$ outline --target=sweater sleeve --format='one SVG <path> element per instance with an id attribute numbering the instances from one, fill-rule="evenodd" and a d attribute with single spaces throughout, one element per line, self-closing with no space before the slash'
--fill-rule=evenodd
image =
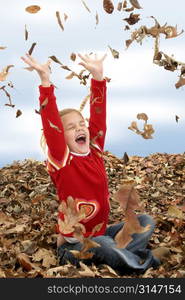
<path id="1" fill-rule="evenodd" d="M 46 140 L 47 148 L 47 157 L 49 164 L 53 167 L 58 170 L 63 167 L 64 167 L 67 161 L 69 153 L 69 150 L 64 137 L 64 131 L 60 115 L 57 106 L 56 102 L 56 98 L 54 94 L 54 86 L 52 85 L 48 87 L 39 86 L 40 96 L 39 98 L 41 110 L 41 116 L 43 128 L 43 133 Z"/>
<path id="2" fill-rule="evenodd" d="M 101 149 L 103 152 L 104 147 L 106 131 L 106 80 L 99 81 L 92 79 L 91 80 L 91 84 L 90 105 L 90 113 L 89 128 L 90 132 L 91 142 L 97 144 Z"/>

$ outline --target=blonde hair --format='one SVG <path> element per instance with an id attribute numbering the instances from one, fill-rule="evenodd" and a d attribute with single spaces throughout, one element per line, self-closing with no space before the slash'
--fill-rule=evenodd
<path id="1" fill-rule="evenodd" d="M 62 119 L 63 116 L 72 112 L 76 112 L 77 113 L 84 119 L 83 115 L 82 114 L 79 110 L 72 108 L 67 108 L 62 110 L 61 111 L 60 109 L 59 114 Z M 44 152 L 45 154 L 46 152 L 46 140 L 44 134 L 42 133 L 40 140 L 40 144 L 42 149 Z"/>

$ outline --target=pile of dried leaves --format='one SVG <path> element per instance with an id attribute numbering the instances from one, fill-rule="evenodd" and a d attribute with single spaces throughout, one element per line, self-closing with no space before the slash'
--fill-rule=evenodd
<path id="1" fill-rule="evenodd" d="M 87 266 L 82 263 L 80 268 L 76 269 L 71 265 L 59 266 L 56 250 L 56 236 L 55 228 L 57 221 L 58 200 L 55 194 L 55 189 L 45 169 L 44 163 L 28 159 L 21 162 L 14 162 L 13 164 L 0 169 L 0 277 L 100 277 L 121 277 L 118 273 L 113 270 L 107 265 L 95 266 Z M 161 266 L 157 269 L 150 268 L 143 274 L 133 274 L 128 277 L 185 277 L 185 222 L 184 213 L 185 207 L 184 203 L 185 185 L 185 154 L 154 154 L 144 158 L 135 156 L 130 158 L 125 154 L 123 159 L 119 159 L 109 152 L 105 152 L 105 161 L 109 182 L 111 202 L 110 224 L 123 220 L 124 216 L 122 211 L 113 196 L 125 179 L 134 180 L 136 183 L 136 188 L 146 212 L 156 220 L 157 226 L 148 246 L 153 249 L 159 246 L 166 246 L 171 248 L 171 254 Z M 122 277 L 127 277 L 126 274 Z"/>

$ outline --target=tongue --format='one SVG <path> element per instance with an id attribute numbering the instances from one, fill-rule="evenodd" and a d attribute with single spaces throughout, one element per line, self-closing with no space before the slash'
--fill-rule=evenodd
<path id="1" fill-rule="evenodd" d="M 84 144 L 86 142 L 82 139 L 80 139 L 76 142 L 79 144 Z"/>

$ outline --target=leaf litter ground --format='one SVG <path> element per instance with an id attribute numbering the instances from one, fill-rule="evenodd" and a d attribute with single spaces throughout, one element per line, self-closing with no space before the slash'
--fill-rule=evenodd
<path id="1" fill-rule="evenodd" d="M 58 199 L 55 193 L 55 189 L 45 169 L 44 163 L 30 159 L 22 161 L 17 161 L 0 169 L 0 277 L 77 277 L 95 277 L 104 278 L 111 277 L 156 278 L 185 277 L 185 220 L 184 216 L 185 206 L 185 154 L 162 154 L 158 153 L 145 157 L 132 156 L 126 159 L 119 159 L 109 152 L 105 152 L 105 164 L 108 176 L 110 192 L 111 209 L 109 221 L 109 225 L 124 220 L 123 212 L 120 208 L 119 203 L 115 201 L 113 195 L 118 189 L 123 180 L 130 178 L 136 182 L 136 189 L 140 197 L 141 202 L 144 207 L 144 212 L 152 216 L 156 222 L 156 228 L 149 243 L 149 248 L 154 249 L 160 246 L 165 246 L 170 248 L 171 252 L 170 256 L 156 269 L 151 268 L 142 274 L 135 273 L 122 276 L 106 265 L 94 266 L 87 266 L 81 262 L 80 268 L 76 269 L 71 265 L 59 266 L 56 250 L 56 241 L 57 235 L 55 230 L 57 222 Z"/>

